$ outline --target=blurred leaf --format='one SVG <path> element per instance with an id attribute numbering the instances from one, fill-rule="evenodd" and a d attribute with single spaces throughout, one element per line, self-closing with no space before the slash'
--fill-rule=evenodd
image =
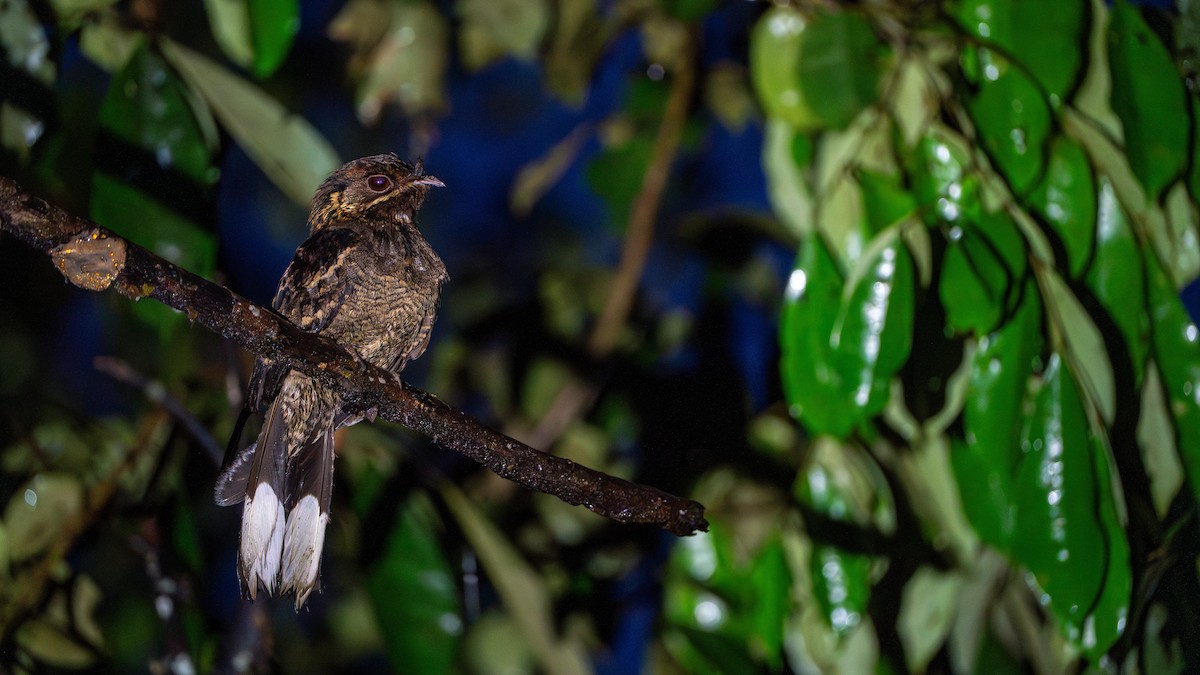
<path id="1" fill-rule="evenodd" d="M 509 56 L 520 59 L 530 60 L 536 57 L 550 22 L 550 8 L 545 0 L 457 0 L 455 7 L 461 22 L 458 31 L 459 53 L 466 68 L 472 71 L 477 70 L 496 60 Z"/>
<path id="2" fill-rule="evenodd" d="M 1112 107 L 1120 118 L 1124 132 L 1124 147 L 1131 167 L 1151 200 L 1157 199 L 1165 187 L 1180 174 L 1186 164 L 1189 133 L 1188 123 L 1189 117 L 1182 83 L 1167 49 L 1140 16 L 1139 10 L 1124 0 L 1116 0 L 1111 8 L 1108 41 L 1112 84 Z"/>
<path id="3" fill-rule="evenodd" d="M 1192 147 L 1190 167 L 1188 175 L 1188 187 L 1192 201 L 1200 202 L 1200 98 L 1194 94 L 1190 98 L 1190 118 L 1192 122 Z"/>
<path id="4" fill-rule="evenodd" d="M 1200 495 L 1200 330 L 1189 316 L 1170 282 L 1152 255 L 1147 255 L 1146 268 L 1149 287 L 1148 296 L 1155 363 L 1159 370 L 1178 438 L 1177 448 L 1191 488 L 1195 494 Z"/>
<path id="5" fill-rule="evenodd" d="M 586 97 L 596 63 L 615 27 L 614 23 L 600 16 L 597 0 L 559 0 L 556 4 L 555 21 L 548 51 L 545 57 L 545 74 L 547 86 L 551 91 L 570 103 L 581 104 Z"/>
<path id="6" fill-rule="evenodd" d="M 399 672 L 444 673 L 451 672 L 463 626 L 459 601 L 459 593 L 453 570 L 441 552 L 436 539 L 436 517 L 427 499 L 422 494 L 407 500 L 387 538 L 382 555 L 371 568 L 367 580 L 367 587 L 386 643 L 390 664 Z"/>
<path id="7" fill-rule="evenodd" d="M 1026 266 L 1024 242 L 1011 219 L 1002 212 L 985 215 L 978 223 L 967 223 L 951 227 L 939 285 L 939 294 L 946 311 L 947 327 L 958 333 L 986 334 L 996 328 L 1020 295 Z"/>
<path id="8" fill-rule="evenodd" d="M 859 169 L 854 173 L 862 192 L 863 202 L 871 234 L 877 233 L 910 217 L 916 211 L 916 203 L 910 191 L 901 186 L 897 176 L 864 169 Z"/>
<path id="9" fill-rule="evenodd" d="M 290 114 L 278 103 L 250 84 L 192 50 L 168 39 L 161 42 L 163 54 L 183 77 L 207 102 L 223 125 L 271 180 L 296 203 L 309 206 L 317 185 L 339 165 L 337 155 L 327 141 L 306 121 Z"/>
<path id="10" fill-rule="evenodd" d="M 892 106 L 892 113 L 899 131 L 898 139 L 906 150 L 914 147 L 934 123 L 941 111 L 933 76 L 937 72 L 926 69 L 921 59 L 910 57 L 902 59 L 897 67 L 896 80 L 893 93 L 883 101 Z"/>
<path id="11" fill-rule="evenodd" d="M 80 49 L 90 59 L 104 70 L 114 73 L 124 68 L 138 48 L 143 44 L 144 38 L 142 34 L 127 27 L 112 13 L 104 13 L 84 24 L 80 33 Z"/>
<path id="12" fill-rule="evenodd" d="M 1014 533 L 1015 521 L 1012 477 L 1021 453 L 1020 439 L 1022 423 L 1025 417 L 1024 396 L 1043 342 L 1041 330 L 1042 316 L 1040 298 L 1032 282 L 1026 282 L 1022 300 L 1009 320 L 995 332 L 980 338 L 971 360 L 970 383 L 963 410 L 964 442 L 955 441 L 951 456 L 965 512 L 981 539 L 1005 551 Z"/>
<path id="13" fill-rule="evenodd" d="M 1098 216 L 1096 227 L 1096 255 L 1088 272 L 1087 284 L 1121 331 L 1135 378 L 1135 383 L 1140 384 L 1147 354 L 1149 350 L 1149 323 L 1145 303 L 1146 293 L 1142 251 L 1130 228 L 1126 215 L 1115 195 L 1111 183 L 1101 176 L 1100 183 Z"/>
<path id="14" fill-rule="evenodd" d="M 1023 195 L 1034 187 L 1036 179 L 1041 175 L 1045 161 L 1046 144 L 1050 130 L 1050 110 L 1041 92 L 1026 74 L 992 51 L 982 48 L 970 52 L 978 62 L 967 73 L 974 78 L 974 94 L 967 100 L 967 106 L 978 129 L 978 139 L 1016 195 Z"/>
<path id="15" fill-rule="evenodd" d="M 496 609 L 484 612 L 471 626 L 465 639 L 463 659 L 468 666 L 467 672 L 482 675 L 493 673 L 506 673 L 514 675 L 537 672 L 535 660 L 519 625 L 509 617 Z"/>
<path id="16" fill-rule="evenodd" d="M 300 14 L 298 0 L 246 0 L 249 19 L 250 34 L 254 52 L 253 71 L 256 76 L 264 78 L 274 73 L 284 61 L 291 49 L 293 41 L 300 25 Z"/>
<path id="17" fill-rule="evenodd" d="M 642 187 L 643 179 L 655 142 L 652 133 L 637 133 L 628 138 L 618 140 L 616 144 L 606 146 L 593 159 L 585 171 L 589 184 L 608 204 L 613 221 L 623 226 L 628 216 L 632 204 Z"/>
<path id="18" fill-rule="evenodd" d="M 1058 333 L 1059 347 L 1085 399 L 1093 406 L 1105 424 L 1111 424 L 1114 418 L 1116 405 L 1116 391 L 1112 364 L 1100 330 L 1072 291 L 1055 272 L 1046 268 L 1038 268 L 1038 279 L 1050 326 Z"/>
<path id="19" fill-rule="evenodd" d="M 944 126 L 934 126 L 918 142 L 915 152 L 911 153 L 909 162 L 913 183 L 913 193 L 926 222 L 931 224 L 954 223 L 965 217 L 969 218 L 981 213 L 981 204 L 978 178 L 966 168 L 972 163 L 970 147 L 960 135 Z"/>
<path id="20" fill-rule="evenodd" d="M 758 117 L 758 111 L 749 85 L 746 68 L 735 62 L 722 61 L 714 64 L 708 68 L 702 89 L 705 105 L 722 125 L 735 133 L 743 131 L 750 122 Z"/>
<path id="21" fill-rule="evenodd" d="M 541 667 L 547 671 L 566 674 L 590 672 L 581 643 L 574 640 L 558 638 L 551 609 L 551 600 L 546 583 L 520 555 L 509 540 L 454 486 L 447 483 L 442 486 L 441 493 L 448 509 L 457 522 L 467 540 L 475 550 L 489 578 L 494 585 L 506 609 L 529 641 Z"/>
<path id="22" fill-rule="evenodd" d="M 41 473 L 16 489 L 5 510 L 4 521 L 7 532 L 9 555 L 13 562 L 20 562 L 41 553 L 61 536 L 65 528 L 81 515 L 83 507 L 84 490 L 77 477 L 64 473 Z"/>
<path id="23" fill-rule="evenodd" d="M 658 0 L 664 10 L 671 16 L 683 21 L 697 21 L 703 18 L 719 6 L 719 2 L 715 0 Z"/>
<path id="24" fill-rule="evenodd" d="M 238 65 L 244 68 L 250 68 L 254 59 L 254 50 L 251 38 L 250 18 L 247 6 L 250 0 L 205 0 L 204 4 L 213 36 L 225 56 Z"/>
<path id="25" fill-rule="evenodd" d="M 96 662 L 97 653 L 87 645 L 81 644 L 69 633 L 69 626 L 55 625 L 51 622 L 39 616 L 22 623 L 16 632 L 16 643 L 41 663 L 53 667 L 63 669 L 81 669 L 92 665 Z"/>
<path id="26" fill-rule="evenodd" d="M 1012 541 L 1011 553 L 1032 574 L 1031 580 L 1044 594 L 1043 600 L 1058 621 L 1069 641 L 1095 654 L 1105 652 L 1117 636 L 1115 627 L 1122 624 L 1131 586 L 1128 552 L 1123 529 L 1116 525 L 1114 499 L 1103 449 L 1092 440 L 1082 401 L 1073 379 L 1057 354 L 1049 356 L 1022 432 L 1023 457 L 1014 478 L 1017 511 L 1015 530 L 1021 534 Z"/>
<path id="27" fill-rule="evenodd" d="M 1185 473 L 1181 463 L 1174 421 L 1156 364 L 1149 364 L 1141 389 L 1140 413 L 1138 417 L 1137 437 L 1143 463 L 1149 480 L 1151 496 L 1159 518 L 1165 518 L 1173 501 L 1184 483 Z"/>
<path id="28" fill-rule="evenodd" d="M 882 512 L 891 510 L 887 482 L 863 450 L 855 444 L 843 444 L 828 436 L 820 436 L 807 450 L 805 463 L 798 475 L 793 489 L 797 500 L 831 519 L 869 527 L 880 514 L 887 521 L 891 516 Z"/>
<path id="29" fill-rule="evenodd" d="M 444 106 L 444 77 L 446 68 L 448 33 L 446 20 L 431 3 L 424 0 L 386 3 L 381 0 L 351 0 L 330 24 L 329 35 L 336 41 L 348 43 L 357 50 L 351 65 L 360 78 L 357 94 L 359 119 L 366 124 L 376 124 L 380 119 L 385 105 L 394 101 L 409 116 L 440 112 Z M 380 34 L 381 23 L 387 28 Z"/>
<path id="30" fill-rule="evenodd" d="M 1085 52 L 1082 43 L 1087 25 L 1083 2 L 1076 0 L 1060 2 L 1023 2 L 1019 0 L 966 0 L 957 7 L 956 15 L 966 30 L 986 43 L 993 43 L 1020 62 L 1024 68 L 1046 91 L 1055 107 L 1065 101 L 1066 95 L 1076 81 Z"/>
<path id="31" fill-rule="evenodd" d="M 769 116 L 777 117 L 802 130 L 846 127 L 862 109 L 876 100 L 883 59 L 886 53 L 868 21 L 859 15 L 848 11 L 807 15 L 795 9 L 778 6 L 766 11 L 751 34 L 750 60 L 751 74 L 755 89 Z"/>
<path id="32" fill-rule="evenodd" d="M 866 556 L 845 552 L 835 546 L 814 545 L 810 562 L 812 567 L 813 592 L 819 603 L 822 616 L 836 635 L 844 637 L 858 626 L 866 615 L 870 589 L 871 559 Z"/>
<path id="33" fill-rule="evenodd" d="M 50 85 L 55 81 L 56 65 L 51 59 L 50 44 L 45 31 L 26 0 L 8 0 L 0 4 L 0 57 L 6 57 L 10 66 L 30 77 L 30 82 L 14 83 L 18 90 L 31 87 L 35 84 Z M 46 121 L 38 116 L 39 111 L 24 109 L 11 100 L 2 100 L 0 104 L 0 144 L 24 159 L 46 130 Z M 50 89 L 46 86 L 45 93 L 50 94 Z"/>
<path id="34" fill-rule="evenodd" d="M 812 194 L 805 179 L 804 170 L 812 159 L 812 144 L 808 137 L 793 127 L 777 119 L 767 118 L 762 162 L 767 183 L 767 193 L 774 212 L 796 238 L 804 237 L 813 231 L 814 206 Z"/>
<path id="35" fill-rule="evenodd" d="M 591 125 L 581 124 L 556 143 L 541 157 L 527 163 L 522 167 L 513 180 L 509 195 L 509 204 L 513 214 L 521 218 L 528 217 L 537 203 L 562 177 L 578 158 L 581 150 L 591 136 Z"/>
<path id="36" fill-rule="evenodd" d="M 1081 276 L 1094 246 L 1097 203 L 1096 183 L 1092 168 L 1081 146 L 1068 137 L 1059 135 L 1053 139 L 1043 181 L 1030 196 L 1031 205 L 1046 220 L 1062 242 L 1067 258 L 1066 263 L 1072 279 Z"/>
<path id="37" fill-rule="evenodd" d="M 936 571 L 928 567 L 922 567 L 916 571 L 906 584 L 903 591 L 897 629 L 902 644 L 907 665 L 911 672 L 924 672 L 933 658 L 943 646 L 955 621 L 958 597 L 963 589 L 964 581 L 962 574 L 957 572 L 945 573 Z"/>

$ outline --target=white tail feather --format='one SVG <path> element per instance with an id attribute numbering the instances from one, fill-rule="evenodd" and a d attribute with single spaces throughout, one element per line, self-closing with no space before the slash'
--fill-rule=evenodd
<path id="1" fill-rule="evenodd" d="M 246 499 L 244 505 L 239 556 L 239 568 L 247 591 L 253 600 L 261 581 L 269 594 L 273 595 L 279 576 L 285 522 L 283 504 L 268 483 L 259 483 L 253 496 Z"/>
<path id="2" fill-rule="evenodd" d="M 322 512 L 317 497 L 310 495 L 301 498 L 288 514 L 282 561 L 282 574 L 281 593 L 294 592 L 296 596 L 295 606 L 297 610 L 303 605 L 309 595 L 318 586 L 318 575 L 326 527 L 329 518 L 328 514 Z"/>

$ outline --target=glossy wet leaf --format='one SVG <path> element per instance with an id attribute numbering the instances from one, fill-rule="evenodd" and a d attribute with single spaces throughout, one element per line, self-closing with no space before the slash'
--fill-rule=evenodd
<path id="1" fill-rule="evenodd" d="M 1145 305 L 1146 291 L 1142 251 L 1132 231 L 1127 217 L 1108 180 L 1102 177 L 1100 183 L 1098 216 L 1096 227 L 1096 253 L 1087 275 L 1087 285 L 1095 292 L 1096 297 L 1120 330 L 1133 370 L 1136 382 L 1140 383 L 1149 347 L 1149 320 Z"/>
<path id="2" fill-rule="evenodd" d="M 926 222 L 931 224 L 954 223 L 966 217 L 972 217 L 980 213 L 979 179 L 966 168 L 972 164 L 970 148 L 959 134 L 939 125 L 930 129 L 919 141 L 907 161 L 913 183 L 913 193 L 917 200 L 919 211 Z"/>
<path id="3" fill-rule="evenodd" d="M 1151 254 L 1147 252 L 1146 264 L 1149 287 L 1148 295 L 1154 355 L 1178 438 L 1177 449 L 1190 486 L 1196 494 L 1200 496 L 1200 330 L 1190 317 L 1175 292 L 1170 282 Z"/>
<path id="4" fill-rule="evenodd" d="M 259 89 L 198 53 L 169 40 L 160 43 L 163 54 L 191 87 L 203 97 L 223 126 L 271 180 L 294 201 L 307 207 L 316 188 L 340 163 L 331 145 L 305 120 L 293 115 Z"/>
<path id="5" fill-rule="evenodd" d="M 817 433 L 824 431 L 836 436 L 848 434 L 860 417 L 834 398 L 834 394 L 844 388 L 840 375 L 831 363 L 832 351 L 829 340 L 839 310 L 844 280 L 832 255 L 820 235 L 811 235 L 802 245 L 796 265 L 789 279 L 781 321 L 781 364 L 784 389 L 792 416 Z"/>
<path id="6" fill-rule="evenodd" d="M 405 504 L 386 539 L 381 557 L 370 568 L 366 584 L 386 645 L 390 663 L 397 672 L 450 673 L 463 628 L 458 589 L 453 570 L 438 546 L 435 515 L 426 499 L 412 498 Z"/>
<path id="7" fill-rule="evenodd" d="M 866 613 L 870 592 L 871 559 L 863 555 L 845 552 L 834 546 L 817 544 L 813 546 L 810 562 L 811 567 L 810 574 L 813 581 L 813 595 L 817 598 L 823 618 L 835 635 L 843 637 L 860 625 Z"/>
<path id="8" fill-rule="evenodd" d="M 1034 186 L 1043 169 L 1050 124 L 1050 110 L 1042 93 L 1027 74 L 990 50 L 980 48 L 974 52 L 978 61 L 974 95 L 969 98 L 967 107 L 978 128 L 978 140 L 1016 194 L 1023 195 Z"/>
<path id="9" fill-rule="evenodd" d="M 1094 246 L 1097 203 L 1096 182 L 1092 167 L 1082 148 L 1069 137 L 1060 135 L 1052 141 L 1043 180 L 1030 196 L 1031 205 L 1057 236 L 1065 251 L 1069 271 L 1072 279 L 1081 276 Z"/>
<path id="10" fill-rule="evenodd" d="M 1115 525 L 1116 509 L 1104 449 L 1092 439 L 1081 395 L 1061 357 L 1052 353 L 1041 376 L 1021 436 L 1023 455 L 1014 477 L 1016 501 L 1016 529 L 1021 535 L 1012 542 L 1011 553 L 1030 573 L 1030 582 L 1043 593 L 1042 599 L 1070 642 L 1092 651 L 1101 652 L 1111 646 L 1119 613 L 1121 624 L 1129 590 L 1129 559 L 1123 530 Z"/>
<path id="11" fill-rule="evenodd" d="M 868 21 L 860 15 L 850 12 L 806 14 L 792 8 L 775 7 L 765 12 L 751 35 L 750 61 L 752 80 L 759 97 L 769 115 L 783 120 L 801 129 L 843 128 L 864 108 L 875 100 L 885 51 Z"/>
<path id="12" fill-rule="evenodd" d="M 914 313 L 914 273 L 912 259 L 902 240 L 893 230 L 880 235 L 876 240 L 891 239 L 885 245 L 865 254 L 850 281 L 849 294 L 844 297 L 829 340 L 835 356 L 835 364 L 847 386 L 848 403 L 861 407 L 863 415 L 868 417 L 881 411 L 888 398 L 891 378 L 907 359 L 911 348 Z"/>
<path id="13" fill-rule="evenodd" d="M 1186 163 L 1189 134 L 1189 118 L 1183 84 L 1166 47 L 1144 21 L 1136 8 L 1124 0 L 1117 0 L 1112 6 L 1108 31 L 1109 63 L 1113 86 L 1111 100 L 1112 107 L 1119 117 L 1124 131 L 1125 151 L 1131 167 L 1150 199 L 1157 199 L 1163 190 L 1183 169 Z"/>
<path id="14" fill-rule="evenodd" d="M 1021 427 L 1025 418 L 1024 401 L 1028 382 L 1042 348 L 1042 307 L 1036 287 L 1031 281 L 1026 283 L 1022 299 L 1010 319 L 997 330 L 981 338 L 972 357 L 968 392 L 963 405 L 964 438 L 953 444 L 951 457 L 964 509 L 975 530 L 983 540 L 1004 550 L 1014 533 L 1015 519 L 1012 475 L 1020 457 Z"/>
<path id="15" fill-rule="evenodd" d="M 982 216 L 977 222 L 968 222 L 950 227 L 939 287 L 939 294 L 946 312 L 947 326 L 956 332 L 984 334 L 996 328 L 1017 300 L 1027 267 L 1024 241 L 1012 220 L 1003 211 Z"/>
<path id="16" fill-rule="evenodd" d="M 1082 60 L 1085 55 L 1082 42 L 1086 35 L 1085 2 L 1074 0 L 1058 2 L 1032 2 L 1017 0 L 966 0 L 959 4 L 955 15 L 967 31 L 986 43 L 993 43 L 1018 60 L 1057 104 L 1063 101 L 1077 79 Z"/>

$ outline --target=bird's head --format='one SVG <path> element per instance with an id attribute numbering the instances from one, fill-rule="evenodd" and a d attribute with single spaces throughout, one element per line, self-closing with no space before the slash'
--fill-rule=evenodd
<path id="1" fill-rule="evenodd" d="M 444 183 L 435 177 L 426 175 L 421 160 L 409 163 L 392 154 L 365 157 L 351 161 L 333 173 L 321 185 L 315 194 L 310 221 L 313 230 L 344 220 L 368 218 L 408 225 L 412 223 L 414 214 L 420 207 L 430 187 L 444 187 Z"/>

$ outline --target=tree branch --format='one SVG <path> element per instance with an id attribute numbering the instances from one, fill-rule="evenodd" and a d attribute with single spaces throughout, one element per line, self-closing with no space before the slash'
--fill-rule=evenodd
<path id="1" fill-rule="evenodd" d="M 71 215 L 22 191 L 13 181 L 0 176 L 0 228 L 50 256 L 59 270 L 75 285 L 98 292 L 113 285 L 123 295 L 137 301 L 148 296 L 185 313 L 187 317 L 260 356 L 268 356 L 337 390 L 348 408 L 359 412 L 376 411 L 378 416 L 424 434 L 443 447 L 464 454 L 509 480 L 620 522 L 653 524 L 681 536 L 708 529 L 702 504 L 592 470 L 560 457 L 545 454 L 489 428 L 425 391 L 403 384 L 397 375 L 348 354 L 329 338 L 303 331 L 271 309 L 255 305 L 227 289 L 191 273 L 89 221 Z"/>

